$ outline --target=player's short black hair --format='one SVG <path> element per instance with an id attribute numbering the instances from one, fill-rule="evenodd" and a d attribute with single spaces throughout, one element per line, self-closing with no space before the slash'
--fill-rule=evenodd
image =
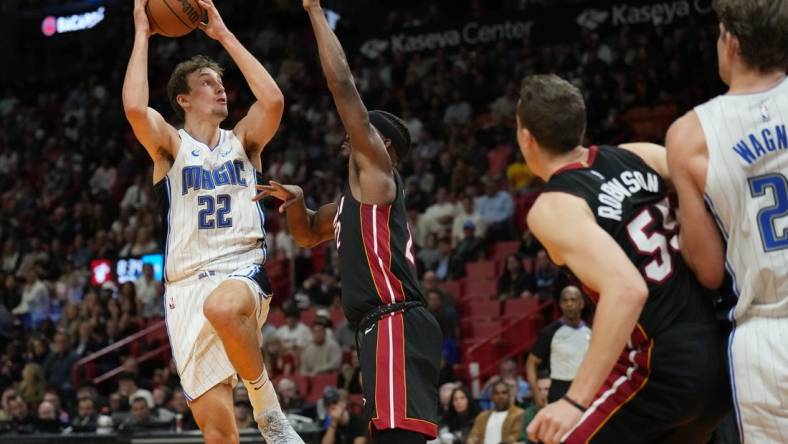
<path id="1" fill-rule="evenodd" d="M 404 161 L 410 150 L 411 146 L 411 140 L 410 133 L 405 123 L 402 119 L 395 115 L 386 111 L 378 110 L 373 110 L 369 112 L 370 123 L 380 132 L 383 137 L 391 140 L 391 144 L 394 148 L 400 161 Z"/>
<path id="2" fill-rule="evenodd" d="M 523 80 L 520 92 L 520 97 L 517 107 L 517 115 L 520 124 L 530 132 L 542 148 L 554 154 L 562 154 L 570 151 L 582 143 L 586 128 L 586 110 L 583 97 L 579 89 L 567 81 L 553 74 L 528 76 Z"/>
<path id="3" fill-rule="evenodd" d="M 739 40 L 741 57 L 747 65 L 762 72 L 774 69 L 780 69 L 784 70 L 788 68 L 788 2 L 771 0 L 719 0 L 716 8 L 720 21 L 724 26 L 726 31 L 735 36 Z"/>

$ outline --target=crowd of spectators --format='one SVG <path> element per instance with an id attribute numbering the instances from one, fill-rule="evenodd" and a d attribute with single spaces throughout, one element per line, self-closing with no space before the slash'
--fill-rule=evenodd
<path id="1" fill-rule="evenodd" d="M 187 430 L 195 427 L 172 362 L 166 359 L 137 364 L 134 347 L 124 346 L 94 362 L 98 375 L 122 366 L 124 373 L 99 387 L 71 375 L 75 362 L 163 318 L 162 286 L 148 266 L 136 281 L 90 286 L 89 261 L 160 252 L 161 227 L 152 190 L 150 162 L 122 117 L 119 92 L 132 36 L 128 22 L 116 54 L 107 54 L 104 71 L 36 88 L 5 90 L 0 98 L 0 385 L 0 432 Z M 529 40 L 507 41 L 487 47 L 366 58 L 351 47 L 346 48 L 359 90 L 369 108 L 383 108 L 402 116 L 411 132 L 414 148 L 401 167 L 418 268 L 430 311 L 437 317 L 445 336 L 441 383 L 456 384 L 455 364 L 461 362 L 461 313 L 456 298 L 440 284 L 465 277 L 465 264 L 486 258 L 490 247 L 499 241 L 520 240 L 519 251 L 505 260 L 497 285 L 497 300 L 534 297 L 552 301 L 568 282 L 523 225 L 522 205 L 538 193 L 540 184 L 519 155 L 513 130 L 519 80 L 529 73 L 556 72 L 582 87 L 588 104 L 588 143 L 619 143 L 638 134 L 624 117 L 629 109 L 669 104 L 681 111 L 714 93 L 714 26 L 678 25 L 634 31 L 625 27 L 610 36 L 586 31 L 574 42 L 537 46 Z M 337 308 L 341 287 L 333 245 L 320 252 L 297 248 L 270 202 L 266 214 L 271 259 L 292 261 L 297 285 L 284 308 L 282 326 L 266 326 L 263 355 L 286 410 L 322 421 L 338 442 L 360 438 L 355 400 L 361 391 L 353 330 L 330 315 Z M 305 26 L 291 28 L 250 26 L 234 29 L 273 74 L 287 98 L 282 127 L 263 155 L 265 176 L 303 187 L 309 208 L 335 200 L 342 189 L 346 166 L 335 161 L 344 134 L 321 75 Z M 153 38 L 150 63 L 151 105 L 171 116 L 163 91 L 168 73 L 179 60 L 196 53 L 208 53 L 227 66 L 225 81 L 231 112 L 226 128 L 236 122 L 252 99 L 242 79 L 225 54 L 202 34 L 180 39 Z M 524 414 L 512 401 L 528 409 L 532 395 L 521 368 L 509 360 L 481 394 L 483 406 L 492 408 L 488 422 L 505 424 L 512 432 Z M 485 424 L 474 424 L 478 401 L 468 389 L 459 385 L 450 394 L 441 426 L 459 442 L 484 442 Z M 316 403 L 306 402 L 296 383 L 299 376 L 337 375 Z M 427 24 L 439 15 L 433 10 L 422 16 L 407 10 L 389 13 L 385 26 Z M 235 395 L 238 425 L 254 425 L 241 388 Z M 227 23 L 248 23 L 241 8 L 226 8 Z M 489 12 L 473 1 L 466 3 L 475 16 Z M 307 324 L 300 321 L 302 311 L 318 309 Z M 522 7 L 530 2 L 496 2 L 507 7 Z M 284 5 L 280 13 L 298 13 Z M 315 267 L 318 252 L 324 265 Z"/>

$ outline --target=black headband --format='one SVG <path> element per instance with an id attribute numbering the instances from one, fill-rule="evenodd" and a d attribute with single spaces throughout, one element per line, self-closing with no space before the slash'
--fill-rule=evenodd
<path id="1" fill-rule="evenodd" d="M 410 142 L 409 138 L 406 138 L 391 119 L 387 117 L 384 111 L 373 110 L 369 112 L 369 119 L 371 124 L 380 132 L 383 137 L 391 140 L 391 143 L 400 160 L 404 160 L 410 148 Z"/>

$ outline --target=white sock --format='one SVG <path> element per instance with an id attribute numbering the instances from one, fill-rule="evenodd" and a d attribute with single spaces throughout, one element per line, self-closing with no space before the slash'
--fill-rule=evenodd
<path id="1" fill-rule="evenodd" d="M 254 415 L 257 416 L 259 413 L 272 408 L 281 410 L 275 390 L 273 386 L 273 382 L 269 379 L 265 367 L 261 373 L 256 379 L 249 381 L 243 378 L 243 383 L 247 389 L 249 398 L 253 408 Z"/>

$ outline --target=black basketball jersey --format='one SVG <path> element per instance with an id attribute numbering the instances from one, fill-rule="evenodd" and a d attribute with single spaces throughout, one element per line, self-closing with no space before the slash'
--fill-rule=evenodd
<path id="1" fill-rule="evenodd" d="M 342 304 L 346 316 L 353 328 L 370 311 L 381 305 L 410 301 L 425 301 L 417 276 L 412 248 L 412 238 L 407 222 L 402 180 L 395 170 L 396 194 L 395 201 L 388 205 L 378 205 L 366 204 L 356 201 L 347 185 L 339 203 L 334 222 L 335 237 L 338 251 L 342 289 Z"/>
<path id="2" fill-rule="evenodd" d="M 665 181 L 637 155 L 623 148 L 611 146 L 590 147 L 588 164 L 575 163 L 565 166 L 553 175 L 546 184 L 544 191 L 569 193 L 585 200 L 602 228 L 609 233 L 640 271 L 648 286 L 649 294 L 632 339 L 638 341 L 657 335 L 676 323 L 713 320 L 712 299 L 698 282 L 681 257 L 678 240 L 678 230 Z M 598 296 L 586 288 L 595 303 Z"/>

